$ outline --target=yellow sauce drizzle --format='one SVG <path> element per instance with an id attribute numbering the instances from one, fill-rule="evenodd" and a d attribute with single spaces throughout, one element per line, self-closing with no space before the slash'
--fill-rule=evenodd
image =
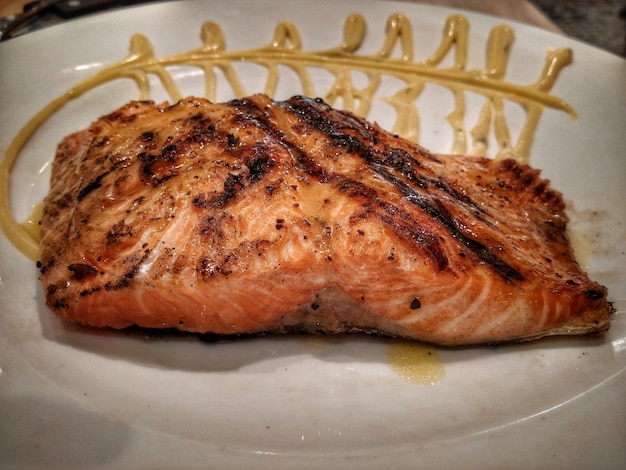
<path id="1" fill-rule="evenodd" d="M 436 349 L 420 343 L 416 343 L 401 341 L 395 341 L 388 347 L 387 354 L 387 359 L 392 370 L 405 380 L 410 383 L 418 385 L 433 385 L 441 381 L 445 375 L 445 371 L 443 365 L 440 360 Z"/>
<path id="2" fill-rule="evenodd" d="M 486 66 L 480 70 L 466 70 L 469 22 L 463 15 L 452 15 L 447 19 L 440 44 L 431 56 L 420 62 L 414 61 L 412 29 L 409 19 L 400 13 L 388 18 L 384 43 L 377 53 L 369 55 L 356 54 L 366 35 L 365 19 L 359 14 L 352 14 L 345 21 L 343 41 L 338 47 L 320 51 L 303 51 L 298 29 L 290 21 L 277 24 L 272 41 L 265 47 L 241 51 L 227 51 L 222 30 L 216 22 L 206 22 L 201 29 L 203 45 L 199 48 L 162 58 L 156 57 L 149 39 L 138 34 L 131 38 L 129 56 L 78 83 L 39 111 L 21 130 L 8 147 L 0 164 L 0 226 L 15 247 L 32 259 L 38 258 L 38 243 L 30 223 L 17 223 L 10 208 L 10 176 L 13 165 L 22 148 L 41 124 L 68 102 L 105 83 L 122 78 L 130 78 L 136 83 L 141 101 L 150 98 L 150 76 L 155 76 L 174 102 L 182 97 L 175 80 L 168 71 L 169 66 L 187 65 L 202 68 L 205 78 L 205 96 L 212 101 L 216 99 L 217 79 L 216 70 L 221 71 L 233 94 L 240 98 L 247 94 L 232 63 L 246 62 L 264 66 L 268 71 L 264 92 L 273 97 L 278 87 L 280 66 L 291 68 L 299 78 L 303 95 L 321 96 L 334 107 L 340 100 L 344 108 L 366 117 L 375 98 L 385 101 L 396 110 L 396 119 L 392 131 L 414 141 L 418 140 L 419 114 L 416 103 L 428 82 L 442 85 L 452 92 L 456 107 L 447 117 L 455 135 L 452 152 L 484 156 L 488 148 L 489 131 L 493 126 L 499 150 L 495 158 L 514 158 L 522 163 L 527 160 L 531 141 L 544 107 L 549 107 L 575 115 L 573 108 L 565 101 L 548 93 L 563 67 L 571 62 L 572 54 L 569 49 L 550 50 L 538 82 L 528 85 L 510 84 L 504 79 L 514 33 L 507 25 L 493 28 L 488 41 Z M 527 120 L 516 143 L 511 142 L 503 110 L 504 100 L 516 102 L 527 111 Z M 486 100 L 478 122 L 466 133 L 464 94 L 469 91 L 483 95 Z M 322 68 L 334 75 L 334 82 L 325 93 L 316 93 L 310 72 L 310 68 Z M 391 96 L 376 96 L 384 76 L 393 76 L 405 84 Z M 353 72 L 364 73 L 369 83 L 360 89 L 353 82 Z M 439 66 L 452 51 L 454 64 L 447 68 Z M 399 58 L 392 57 L 398 47 L 400 51 Z M 471 148 L 466 134 L 473 140 Z"/>
<path id="3" fill-rule="evenodd" d="M 26 234 L 38 245 L 40 240 L 40 223 L 42 215 L 43 209 L 43 200 L 34 206 L 32 211 L 30 215 L 20 224 L 21 230 Z"/>
<path id="4" fill-rule="evenodd" d="M 433 385 L 441 381 L 445 376 L 445 370 L 436 349 L 425 344 L 401 340 L 392 340 L 386 351 L 386 359 L 393 372 L 409 383 L 415 385 Z M 312 354 L 321 354 L 328 351 L 332 346 L 329 338 L 312 335 L 304 335 L 301 342 Z"/>

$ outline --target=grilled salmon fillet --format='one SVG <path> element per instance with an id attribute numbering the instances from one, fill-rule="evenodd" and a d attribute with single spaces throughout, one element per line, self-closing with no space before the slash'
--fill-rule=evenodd
<path id="1" fill-rule="evenodd" d="M 447 345 L 463 345 L 526 340 L 544 336 L 595 333 L 608 329 L 611 310 L 604 287 L 590 280 L 574 260 L 565 232 L 567 219 L 562 198 L 535 169 L 508 160 L 436 155 L 347 112 L 335 110 L 321 101 L 298 96 L 278 103 L 261 94 L 219 105 L 194 97 L 169 105 L 135 101 L 96 121 L 87 129 L 66 137 L 58 147 L 41 226 L 40 277 L 48 307 L 58 316 L 88 326 L 122 328 L 132 325 L 223 335 L 289 332 L 368 332 Z"/>

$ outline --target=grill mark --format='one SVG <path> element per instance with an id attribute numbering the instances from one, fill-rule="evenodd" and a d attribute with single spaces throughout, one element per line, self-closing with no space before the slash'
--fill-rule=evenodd
<path id="1" fill-rule="evenodd" d="M 113 225 L 111 229 L 106 234 L 106 246 L 110 247 L 113 245 L 119 244 L 133 235 L 132 232 L 132 225 L 126 225 L 123 219 L 121 221 Z"/>
<path id="2" fill-rule="evenodd" d="M 126 259 L 133 263 L 122 275 L 111 281 L 106 282 L 104 285 L 94 285 L 78 292 L 79 297 L 87 297 L 103 290 L 108 292 L 125 289 L 130 287 L 139 272 L 141 265 L 149 256 L 150 250 L 146 250 L 140 258 L 133 254 Z M 67 268 L 72 274 L 72 278 L 81 281 L 93 279 L 98 273 L 98 269 L 90 265 L 75 263 L 67 266 Z M 52 304 L 55 309 L 69 309 L 69 302 L 73 301 L 73 295 L 59 295 Z M 65 291 L 65 285 L 49 285 L 47 288 L 47 295 L 52 296 L 59 294 Z"/>
<path id="3" fill-rule="evenodd" d="M 289 102 L 302 103 L 308 102 L 308 105 L 319 108 L 323 108 L 328 111 L 335 112 L 342 117 L 346 124 L 343 124 L 337 121 L 332 123 L 339 129 L 345 128 L 358 132 L 364 139 L 373 141 L 375 145 L 379 145 L 378 138 L 379 131 L 368 122 L 361 119 L 349 112 L 341 110 L 334 110 L 321 99 L 311 100 L 305 97 L 299 97 L 297 96 L 290 99 Z M 395 147 L 389 148 L 391 156 L 400 154 L 408 160 L 417 165 L 422 166 L 420 162 L 412 155 L 403 149 Z M 442 163 L 435 155 L 421 148 L 414 149 L 420 156 L 439 164 Z M 394 162 L 387 162 L 391 165 Z"/>
<path id="4" fill-rule="evenodd" d="M 147 250 L 137 259 L 136 255 L 129 256 L 126 260 L 132 263 L 134 257 L 136 261 L 125 272 L 114 281 L 109 281 L 104 284 L 105 292 L 114 291 L 129 288 L 139 272 L 141 266 L 149 256 L 151 250 Z"/>
<path id="5" fill-rule="evenodd" d="M 224 191 L 218 198 L 213 198 L 211 203 L 221 207 L 225 205 L 233 199 L 238 192 L 244 189 L 247 183 L 255 183 L 262 180 L 264 176 L 276 163 L 271 157 L 270 147 L 260 141 L 252 145 L 241 145 L 241 140 L 229 132 L 224 132 L 218 129 L 212 124 L 207 127 L 208 118 L 203 120 L 199 128 L 194 128 L 194 132 L 201 133 L 203 137 L 210 134 L 214 145 L 220 150 L 242 158 L 244 164 L 248 170 L 248 174 L 230 174 L 224 184 Z M 247 99 L 234 100 L 229 103 L 237 112 L 230 119 L 241 126 L 251 125 L 258 128 L 267 133 L 273 134 L 273 128 L 260 118 L 262 111 Z M 197 196 L 192 203 L 198 207 L 207 207 L 207 198 L 203 196 Z M 195 135 L 189 135 L 188 139 L 194 140 Z"/>
<path id="6" fill-rule="evenodd" d="M 482 261 L 488 264 L 497 272 L 507 280 L 512 279 L 520 281 L 524 280 L 523 275 L 495 254 L 492 249 L 479 242 L 470 238 L 460 231 L 449 212 L 442 204 L 438 204 L 436 200 L 428 200 L 399 178 L 392 175 L 386 170 L 379 168 L 377 173 L 382 176 L 387 180 L 394 184 L 408 201 L 418 206 L 423 211 L 446 227 L 452 236 L 459 241 L 471 251 Z"/>
<path id="7" fill-rule="evenodd" d="M 492 249 L 468 237 L 459 230 L 448 211 L 444 207 L 425 197 L 404 181 L 388 172 L 388 167 L 399 169 L 403 175 L 423 189 L 427 189 L 431 184 L 460 202 L 472 206 L 474 215 L 481 209 L 467 197 L 462 195 L 445 183 L 426 176 L 418 175 L 414 173 L 404 155 L 392 152 L 390 148 L 380 157 L 381 152 L 365 144 L 355 137 L 341 131 L 341 123 L 326 118 L 322 113 L 328 107 L 320 101 L 315 101 L 297 96 L 288 101 L 287 108 L 295 114 L 303 121 L 325 135 L 337 146 L 357 155 L 367 163 L 376 173 L 395 186 L 407 200 L 445 227 L 453 237 L 459 241 L 471 251 L 482 261 L 489 265 L 506 280 L 524 280 L 523 275 L 495 254 Z M 428 238 L 418 236 L 412 238 L 426 245 L 438 261 L 438 266 L 443 266 L 443 261 L 439 259 L 439 251 L 434 243 L 428 244 Z M 363 123 L 351 118 L 351 124 L 363 128 Z M 390 218 L 387 223 L 393 223 Z M 360 134 L 365 134 L 361 129 Z"/>
<path id="8" fill-rule="evenodd" d="M 363 198 L 368 201 L 373 200 L 377 198 L 377 192 L 372 188 L 359 181 L 336 174 L 334 175 L 338 180 L 335 185 L 341 193 L 343 193 L 353 198 Z"/>
<path id="9" fill-rule="evenodd" d="M 412 217 L 404 210 L 379 198 L 377 191 L 361 182 L 335 173 L 329 180 L 337 189 L 347 197 L 362 200 L 362 206 L 368 214 L 372 215 L 389 227 L 402 238 L 422 246 L 428 250 L 438 269 L 442 271 L 449 265 L 449 261 L 442 248 L 437 236 L 433 233 L 417 225 Z"/>
<path id="10" fill-rule="evenodd" d="M 225 207 L 228 203 L 234 199 L 238 193 L 244 189 L 243 179 L 240 174 L 230 173 L 224 182 L 224 191 L 211 196 L 203 193 L 192 198 L 192 205 L 199 209 L 208 209 L 213 208 L 217 209 Z"/>
<path id="11" fill-rule="evenodd" d="M 105 171 L 92 180 L 84 187 L 80 190 L 77 197 L 78 201 L 82 201 L 85 197 L 93 191 L 101 187 L 102 185 L 102 181 L 111 171 Z"/>
<path id="12" fill-rule="evenodd" d="M 428 200 L 400 179 L 392 175 L 383 169 L 379 169 L 379 174 L 392 183 L 398 188 L 408 201 L 416 205 L 433 218 L 445 226 L 453 237 L 459 241 L 477 256 L 481 260 L 490 265 L 501 275 L 506 279 L 514 279 L 520 281 L 524 280 L 524 276 L 495 254 L 492 249 L 479 242 L 468 237 L 459 230 L 451 216 L 444 206 L 433 201 Z"/>
<path id="13" fill-rule="evenodd" d="M 89 278 L 93 278 L 97 273 L 97 269 L 93 266 L 88 264 L 82 263 L 74 263 L 67 266 L 67 268 L 72 274 L 72 278 L 80 281 Z"/>
<path id="14" fill-rule="evenodd" d="M 604 298 L 605 293 L 603 290 L 599 289 L 589 289 L 584 291 L 583 290 L 583 295 L 592 300 L 598 300 Z"/>
<path id="15" fill-rule="evenodd" d="M 142 173 L 151 179 L 152 184 L 158 185 L 166 180 L 178 175 L 176 168 L 179 154 L 183 152 L 184 148 L 179 148 L 178 144 L 170 144 L 163 147 L 158 155 L 142 152 L 136 156 L 142 163 Z"/>
<path id="16" fill-rule="evenodd" d="M 425 190 L 429 183 L 426 178 L 414 173 L 406 157 L 416 160 L 405 151 L 399 152 L 388 149 L 383 158 L 376 157 L 371 148 L 355 137 L 338 130 L 340 124 L 324 117 L 320 112 L 320 105 L 306 98 L 301 98 L 296 102 L 305 104 L 301 110 L 293 105 L 296 99 L 289 100 L 287 108 L 299 116 L 301 120 L 323 133 L 338 145 L 360 156 L 379 174 L 398 187 L 408 200 L 445 226 L 455 238 L 506 279 L 523 280 L 523 276 L 493 253 L 489 248 L 463 235 L 455 225 L 449 214 L 441 205 L 437 206 L 415 191 L 402 180 L 390 174 L 387 170 L 388 166 L 410 172 L 412 181 Z M 231 102 L 246 118 L 272 137 L 294 156 L 295 163 L 308 174 L 315 177 L 322 183 L 331 183 L 341 191 L 346 192 L 347 187 L 352 187 L 353 191 L 346 193 L 352 197 L 363 196 L 363 188 L 355 192 L 356 182 L 348 182 L 347 178 L 329 174 L 313 159 L 297 148 L 271 122 L 261 109 L 246 99 Z M 378 199 L 375 213 L 378 219 L 389 226 L 404 239 L 409 239 L 427 249 L 441 271 L 448 266 L 449 262 L 435 234 L 425 231 L 412 223 L 412 218 L 398 207 L 384 202 Z M 431 178 L 435 186 L 441 189 L 450 187 Z M 360 129 L 364 125 L 352 118 L 356 129 Z M 450 191 L 452 197 L 459 194 L 455 191 Z"/>
<path id="17" fill-rule="evenodd" d="M 274 125 L 264 111 L 254 103 L 247 99 L 234 100 L 229 103 L 242 113 L 238 117 L 242 122 L 251 123 L 273 138 L 275 142 L 286 150 L 293 158 L 295 164 L 308 174 L 316 178 L 323 183 L 327 181 L 328 176 L 321 166 L 287 139 L 283 133 Z M 261 180 L 263 174 L 269 167 L 267 166 L 256 167 L 255 177 L 255 181 Z"/>
<path id="18" fill-rule="evenodd" d="M 224 183 L 224 192 L 217 197 L 214 201 L 212 201 L 214 207 L 222 207 L 224 206 L 237 195 L 237 193 L 244 189 L 241 176 L 237 174 L 230 173 Z"/>
<path id="19" fill-rule="evenodd" d="M 272 168 L 276 163 L 269 157 L 267 147 L 258 143 L 253 146 L 254 153 L 250 157 L 246 163 L 249 171 L 248 178 L 251 183 L 253 183 L 261 180 L 268 170 Z"/>
<path id="20" fill-rule="evenodd" d="M 428 250 L 436 264 L 438 269 L 442 271 L 449 265 L 449 261 L 442 248 L 435 234 L 420 227 L 414 222 L 410 215 L 396 206 L 379 200 L 378 203 L 385 212 L 376 214 L 378 218 L 392 228 L 396 233 L 404 238 L 408 238 L 418 244 L 423 246 Z"/>
<path id="21" fill-rule="evenodd" d="M 484 210 L 469 197 L 461 193 L 441 179 L 421 174 L 416 174 L 413 170 L 413 166 L 423 167 L 419 160 L 402 148 L 392 147 L 383 150 L 367 145 L 361 140 L 340 130 L 347 127 L 358 132 L 367 140 L 373 140 L 375 146 L 378 142 L 372 128 L 367 122 L 363 122 L 346 112 L 338 112 L 351 125 L 345 126 L 339 122 L 326 118 L 321 107 L 331 110 L 323 101 L 312 101 L 306 98 L 295 97 L 288 103 L 297 103 L 312 108 L 304 113 L 299 113 L 308 124 L 325 133 L 339 146 L 349 151 L 358 153 L 365 162 L 369 164 L 372 169 L 392 167 L 398 171 L 421 188 L 426 189 L 431 185 L 448 194 L 454 199 L 470 207 L 477 218 L 490 226 L 495 228 L 492 223 L 484 218 Z M 416 150 L 420 156 L 429 158 L 436 162 L 442 163 L 433 155 L 416 147 Z M 299 109 L 289 106 L 295 110 Z"/>

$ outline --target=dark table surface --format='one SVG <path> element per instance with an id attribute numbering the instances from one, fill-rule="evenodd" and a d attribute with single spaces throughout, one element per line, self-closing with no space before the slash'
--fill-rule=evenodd
<path id="1" fill-rule="evenodd" d="M 567 35 L 579 39 L 596 46 L 622 56 L 626 56 L 626 1 L 622 0 L 533 0 L 534 4 L 555 24 Z"/>
<path id="2" fill-rule="evenodd" d="M 519 21 L 565 34 L 626 58 L 626 0 L 411 0 L 416 2 L 463 8 Z M 35 0 L 0 0 L 0 17 L 5 17 L 21 12 L 26 4 L 32 5 Z M 36 26 L 27 28 L 24 32 L 50 24 L 54 24 L 55 20 L 43 18 Z M 127 0 L 123 3 L 133 3 L 137 0 Z"/>

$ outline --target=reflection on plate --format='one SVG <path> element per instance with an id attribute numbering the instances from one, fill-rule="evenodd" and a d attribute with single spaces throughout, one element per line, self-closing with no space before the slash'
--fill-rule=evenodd
<path id="1" fill-rule="evenodd" d="M 610 332 L 603 337 L 552 339 L 498 348 L 437 349 L 446 377 L 427 387 L 407 381 L 390 367 L 387 354 L 391 341 L 367 336 L 327 337 L 288 336 L 207 343 L 193 337 L 84 329 L 55 320 L 44 306 L 34 264 L 0 237 L 0 388 L 2 433 L 0 459 L 10 464 L 83 465 L 100 461 L 102 466 L 179 465 L 237 468 L 246 463 L 272 468 L 328 466 L 371 468 L 420 462 L 427 467 L 436 464 L 505 463 L 536 467 L 548 462 L 568 466 L 616 466 L 623 454 L 618 436 L 623 435 L 624 412 L 607 404 L 619 404 L 625 390 L 626 344 L 626 229 L 624 143 L 620 127 L 626 117 L 623 89 L 626 67 L 622 60 L 573 41 L 521 25 L 513 25 L 516 34 L 506 75 L 512 83 L 534 83 L 549 48 L 572 48 L 575 62 L 563 71 L 552 91 L 569 101 L 580 116 L 576 122 L 554 109 L 546 109 L 535 134 L 529 160 L 565 194 L 580 258 L 593 279 L 606 285 L 617 309 Z M 164 3 L 90 17 L 13 40 L 0 46 L 0 62 L 13 65 L 3 71 L 4 91 L 0 94 L 1 152 L 36 111 L 79 81 L 126 56 L 129 38 L 137 32 L 149 37 L 160 57 L 197 47 L 200 24 L 209 20 L 220 23 L 230 50 L 248 50 L 271 36 L 278 21 L 293 21 L 308 48 L 321 51 L 341 43 L 344 20 L 356 7 L 335 2 L 295 3 L 234 1 L 215 9 L 210 2 Z M 48 165 L 57 142 L 68 132 L 85 127 L 92 119 L 137 96 L 131 79 L 91 90 L 56 113 L 28 143 L 15 168 L 11 196 L 13 212 L 23 219 L 47 192 Z M 427 57 L 439 44 L 444 23 L 453 11 L 403 3 L 358 2 L 369 29 L 361 49 L 375 54 L 384 38 L 384 20 L 400 11 L 413 23 L 415 57 Z M 455 109 L 449 91 L 433 89 L 432 97 L 419 101 L 420 141 L 435 151 L 448 151 L 454 138 L 445 117 Z M 468 13 L 470 28 L 468 69 L 484 67 L 488 33 L 500 21 Z M 204 94 L 203 77 L 182 65 L 172 74 L 185 94 Z M 389 104 L 375 102 L 369 117 L 389 124 Z M 468 96 L 467 113 L 477 117 L 483 102 Z M 600 443 L 585 449 L 589 435 L 597 435 Z M 229 99 L 228 90 L 217 89 L 216 100 Z M 255 92 L 254 77 L 247 77 L 246 89 Z M 155 100 L 169 98 L 155 87 Z M 513 116 L 509 121 L 513 131 L 521 129 Z M 278 89 L 290 90 L 289 80 Z M 395 84 L 382 81 L 382 90 Z"/>

